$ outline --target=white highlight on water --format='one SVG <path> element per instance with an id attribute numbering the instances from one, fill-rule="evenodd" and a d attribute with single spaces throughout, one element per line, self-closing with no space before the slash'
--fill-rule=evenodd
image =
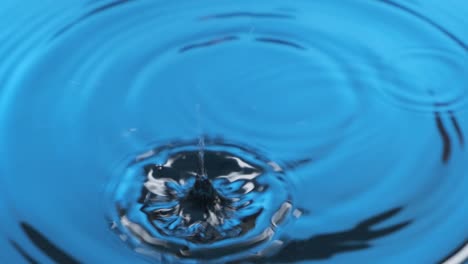
<path id="1" fill-rule="evenodd" d="M 460 264 L 465 263 L 465 262 L 468 258 L 468 244 L 464 247 L 453 256 L 441 264 Z"/>

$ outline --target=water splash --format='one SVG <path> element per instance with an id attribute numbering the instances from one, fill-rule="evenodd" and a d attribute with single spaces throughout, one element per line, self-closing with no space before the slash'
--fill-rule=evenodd
<path id="1" fill-rule="evenodd" d="M 200 136 L 199 139 L 198 144 L 199 148 L 198 155 L 200 164 L 201 172 L 200 176 L 202 176 L 202 177 L 207 175 L 205 167 L 204 153 L 205 149 L 205 139 L 203 135 L 204 135 L 202 128 L 201 107 L 198 103 L 196 106 L 196 108 L 197 116 Z"/>
<path id="2" fill-rule="evenodd" d="M 210 140 L 208 145 L 203 144 L 203 158 L 204 162 L 200 162 L 200 144 L 183 143 L 169 144 L 152 150 L 150 155 L 139 155 L 118 180 L 111 200 L 116 206 L 115 211 L 111 213 L 114 229 L 127 238 L 134 237 L 127 242 L 140 251 L 154 249 L 168 259 L 176 258 L 194 258 L 220 261 L 227 256 L 231 260 L 252 255 L 252 252 L 242 252 L 246 249 L 260 251 L 268 247 L 271 240 L 282 233 L 276 230 L 292 212 L 292 197 L 285 182 L 285 174 L 277 167 L 273 167 L 256 153 L 241 149 L 236 149 L 234 146 L 218 140 Z"/>

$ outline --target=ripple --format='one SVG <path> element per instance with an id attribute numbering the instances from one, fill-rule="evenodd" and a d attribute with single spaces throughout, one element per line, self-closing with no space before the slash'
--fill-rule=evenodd
<path id="1" fill-rule="evenodd" d="M 187 143 L 169 144 L 138 155 L 115 184 L 115 194 L 110 204 L 116 205 L 116 210 L 113 214 L 113 226 L 131 245 L 141 251 L 146 248 L 157 248 L 162 255 L 172 252 L 179 258 L 216 259 L 230 255 L 232 259 L 251 255 L 252 250 L 259 252 L 277 236 L 276 230 L 292 212 L 291 198 L 292 194 L 285 185 L 285 177 L 280 167 L 269 165 L 274 163 L 242 148 L 236 148 L 231 144 L 223 144 L 214 140 L 207 140 L 203 154 L 204 163 L 200 163 L 200 151 L 197 145 Z M 243 253 L 248 247 L 249 251 Z"/>
<path id="2" fill-rule="evenodd" d="M 453 53 L 446 50 L 436 50 L 424 49 L 416 50 L 406 49 L 404 53 L 395 56 L 392 68 L 387 74 L 392 85 L 382 87 L 382 91 L 389 99 L 403 107 L 428 111 L 444 111 L 458 109 L 466 106 L 468 93 L 468 86 L 464 84 L 468 81 L 467 63 L 462 58 L 466 55 Z"/>
<path id="3" fill-rule="evenodd" d="M 79 1 L 0 4 L 0 56 L 0 143 L 4 150 L 0 157 L 1 206 L 5 222 L 0 238 L 6 238 L 6 255 L 16 262 L 16 257 L 43 263 L 60 260 L 84 263 L 217 263 L 235 261 L 279 263 L 311 262 L 356 263 L 366 262 L 405 263 L 410 259 L 419 263 L 453 262 L 466 257 L 466 208 L 465 199 L 468 183 L 466 172 L 466 132 L 468 128 L 467 85 L 467 40 L 463 33 L 468 22 L 460 15 L 466 4 L 448 5 L 417 1 L 269 1 L 227 0 L 185 1 L 109 0 Z"/>

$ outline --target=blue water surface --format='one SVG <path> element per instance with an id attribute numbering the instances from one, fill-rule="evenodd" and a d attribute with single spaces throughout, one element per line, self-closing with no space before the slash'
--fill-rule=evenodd
<path id="1" fill-rule="evenodd" d="M 468 151 L 468 2 L 461 0 L 155 0 L 1 0 L 0 5 L 0 263 L 143 263 L 425 263 L 460 264 L 468 260 Z"/>

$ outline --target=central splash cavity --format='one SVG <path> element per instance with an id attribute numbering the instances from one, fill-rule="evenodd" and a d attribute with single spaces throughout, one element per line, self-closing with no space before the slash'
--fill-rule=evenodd
<path id="1" fill-rule="evenodd" d="M 219 168 L 213 168 L 208 175 L 202 175 L 195 171 L 198 152 L 187 151 L 178 153 L 163 165 L 150 164 L 146 165 L 145 172 L 146 178 L 140 199 L 143 205 L 141 209 L 160 232 L 166 235 L 182 238 L 194 243 L 212 243 L 219 240 L 238 236 L 248 231 L 255 225 L 251 223 L 255 221 L 263 208 L 253 204 L 253 197 L 246 196 L 252 192 L 261 192 L 264 186 L 255 181 L 255 177 L 264 173 L 262 169 L 246 163 L 228 153 L 218 152 L 205 152 L 206 159 L 215 164 L 219 164 Z"/>
<path id="2" fill-rule="evenodd" d="M 285 223 L 292 210 L 292 197 L 281 167 L 277 164 L 248 149 L 216 140 L 207 140 L 201 151 L 196 142 L 170 144 L 156 148 L 137 156 L 114 185 L 112 201 L 116 210 L 111 212 L 113 227 L 125 241 L 137 251 L 160 260 L 172 261 L 183 258 L 219 261 L 228 256 L 230 260 L 269 254 L 282 243 L 280 225 Z"/>

